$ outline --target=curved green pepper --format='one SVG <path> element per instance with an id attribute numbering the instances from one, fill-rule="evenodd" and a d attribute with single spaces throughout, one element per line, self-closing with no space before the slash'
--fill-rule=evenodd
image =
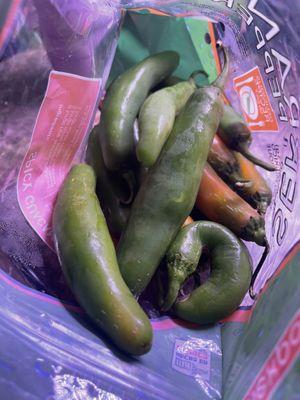
<path id="1" fill-rule="evenodd" d="M 53 220 L 54 235 L 56 247 L 63 271 L 69 285 L 79 303 L 97 326 L 101 328 L 120 349 L 130 354 L 140 355 L 150 351 L 152 339 L 152 328 L 149 320 L 127 287 L 119 271 L 114 246 L 110 237 L 104 216 L 101 210 L 95 191 L 96 178 L 93 169 L 85 164 L 80 164 L 72 168 L 59 193 L 57 202 L 55 206 Z"/>
<path id="2" fill-rule="evenodd" d="M 211 264 L 211 273 L 207 281 L 193 291 L 187 299 L 174 303 L 173 310 L 175 315 L 185 320 L 202 324 L 215 323 L 232 313 L 240 304 L 249 288 L 252 274 L 252 266 L 250 256 L 246 247 L 230 230 L 219 224 L 208 221 L 201 221 L 187 225 L 181 229 L 169 249 L 167 255 L 169 282 L 169 291 L 165 302 L 164 309 L 169 309 L 176 299 L 180 286 L 184 281 L 196 268 L 200 258 L 203 246 L 207 246 L 210 250 Z"/>
<path id="3" fill-rule="evenodd" d="M 164 88 L 152 94 L 146 99 L 141 108 L 138 119 L 139 129 L 139 140 L 136 149 L 137 158 L 144 166 L 149 167 L 153 165 L 158 157 L 162 148 L 174 125 L 175 117 L 181 110 L 197 87 L 192 76 L 189 80 L 178 83 L 176 85 Z"/>
<path id="4" fill-rule="evenodd" d="M 223 106 L 221 99 L 222 89 L 228 74 L 228 66 L 227 51 L 225 51 L 225 65 L 222 73 L 211 86 L 199 88 L 193 94 L 176 120 L 173 128 L 154 166 L 150 169 L 142 183 L 132 206 L 129 219 L 118 246 L 117 253 L 120 269 L 125 281 L 133 293 L 138 294 L 142 292 L 148 284 L 170 244 L 194 205 L 200 181 L 210 147 L 222 114 Z"/>
<path id="5" fill-rule="evenodd" d="M 239 152 L 255 164 L 267 170 L 271 171 L 275 171 L 277 167 L 271 164 L 257 158 L 249 151 L 249 147 L 252 141 L 251 133 L 249 129 L 241 115 L 234 110 L 230 105 L 224 104 L 224 112 L 220 124 L 219 128 L 218 133 L 223 140 L 228 146 L 234 150 Z"/>
<path id="6" fill-rule="evenodd" d="M 98 132 L 104 160 L 105 164 L 109 170 L 116 170 L 129 160 L 134 150 L 133 125 L 142 104 L 145 100 L 151 88 L 174 71 L 178 65 L 179 61 L 179 55 L 173 51 L 166 51 L 149 57 L 145 59 L 119 76 L 110 86 L 104 101 Z"/>

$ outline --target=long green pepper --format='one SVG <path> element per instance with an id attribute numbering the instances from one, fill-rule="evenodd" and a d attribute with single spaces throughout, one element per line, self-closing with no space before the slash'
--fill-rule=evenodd
<path id="1" fill-rule="evenodd" d="M 55 206 L 53 218 L 54 236 L 58 255 L 66 280 L 79 303 L 98 327 L 107 334 L 110 339 L 122 350 L 133 355 L 140 355 L 149 351 L 152 343 L 152 328 L 149 320 L 129 290 L 121 276 L 117 262 L 114 246 L 110 237 L 104 216 L 102 212 L 95 192 L 96 178 L 93 169 L 85 164 L 79 164 L 72 168 L 61 189 Z"/>
<path id="2" fill-rule="evenodd" d="M 122 74 L 110 85 L 103 105 L 99 127 L 97 129 L 100 141 L 103 156 L 106 167 L 110 170 L 117 170 L 129 161 L 134 151 L 133 125 L 142 104 L 145 100 L 150 90 L 175 70 L 179 62 L 179 55 L 173 51 L 166 51 L 151 56 L 145 59 Z"/>
<path id="3" fill-rule="evenodd" d="M 225 63 L 223 71 L 211 86 L 199 88 L 195 91 L 178 117 L 157 161 L 149 171 L 140 188 L 133 204 L 127 226 L 124 231 L 117 250 L 117 256 L 121 272 L 127 285 L 134 294 L 139 294 L 145 289 L 180 227 L 193 208 L 201 178 L 211 144 L 221 118 L 223 109 L 221 98 L 222 91 L 228 74 L 228 54 L 224 49 Z"/>

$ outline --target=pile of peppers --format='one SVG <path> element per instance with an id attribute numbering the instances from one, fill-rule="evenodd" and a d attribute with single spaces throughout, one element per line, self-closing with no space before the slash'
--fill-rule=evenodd
<path id="1" fill-rule="evenodd" d="M 194 71 L 188 80 L 184 81 L 172 76 L 179 63 L 179 55 L 173 51 L 167 51 L 148 57 L 119 76 L 109 87 L 102 107 L 100 123 L 90 132 L 85 163 L 73 167 L 64 182 L 58 196 L 53 215 L 54 240 L 65 277 L 78 301 L 92 320 L 114 343 L 121 350 L 132 355 L 142 355 L 150 350 L 152 343 L 152 328 L 148 317 L 136 300 L 151 284 L 157 294 L 160 311 L 199 324 L 216 323 L 230 314 L 239 306 L 247 291 L 254 297 L 254 282 L 269 250 L 265 229 L 264 214 L 271 201 L 271 190 L 254 165 L 273 171 L 274 166 L 258 159 L 250 152 L 251 134 L 243 118 L 224 102 L 223 92 L 229 71 L 229 58 L 227 49 L 222 47 L 224 69 L 211 85 L 199 87 L 194 79 L 203 71 Z M 197 273 L 203 251 L 209 252 L 210 274 L 206 280 L 194 285 L 193 290 L 182 298 L 182 289 L 187 281 Z M 253 272 L 250 254 L 241 239 L 266 247 L 261 261 Z M 184 222 L 196 207 L 206 220 Z"/>

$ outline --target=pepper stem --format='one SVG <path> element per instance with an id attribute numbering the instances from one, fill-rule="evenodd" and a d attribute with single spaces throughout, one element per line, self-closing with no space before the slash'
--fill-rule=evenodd
<path id="1" fill-rule="evenodd" d="M 229 71 L 229 54 L 227 49 L 221 44 L 220 43 L 220 47 L 224 55 L 224 64 L 222 72 L 219 75 L 212 84 L 212 86 L 218 87 L 219 89 L 223 90 L 225 86 L 228 77 Z"/>
<path id="2" fill-rule="evenodd" d="M 266 239 L 266 243 L 264 251 L 258 264 L 255 270 L 250 283 L 249 292 L 251 299 L 255 300 L 257 296 L 257 293 L 254 293 L 254 286 L 255 282 L 264 263 L 270 251 L 270 246 Z"/>
<path id="3" fill-rule="evenodd" d="M 274 171 L 278 170 L 278 167 L 264 161 L 258 158 L 251 153 L 248 148 L 246 144 L 240 143 L 239 143 L 236 150 L 238 151 L 245 157 L 253 163 L 259 166 L 260 167 L 265 169 L 269 171 Z"/>
<path id="4" fill-rule="evenodd" d="M 166 311 L 170 309 L 175 302 L 182 284 L 183 284 L 188 277 L 196 270 L 199 260 L 198 256 L 197 259 L 192 261 L 185 258 L 180 252 L 169 257 L 167 255 L 168 283 L 168 290 L 165 301 L 162 308 L 162 311 Z M 199 258 L 201 253 L 199 252 Z"/>

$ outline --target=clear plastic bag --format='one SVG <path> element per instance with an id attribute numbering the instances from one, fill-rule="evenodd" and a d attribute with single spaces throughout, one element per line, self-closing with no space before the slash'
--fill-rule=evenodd
<path id="1" fill-rule="evenodd" d="M 78 1 L 35 0 L 6 2 L 3 6 L 4 21 L 1 30 L 0 94 L 1 158 L 0 246 L 2 271 L 0 275 L 1 305 L 0 388 L 1 398 L 40 399 L 218 399 L 265 398 L 272 393 L 275 398 L 295 398 L 299 392 L 296 374 L 300 364 L 295 357 L 285 357 L 282 346 L 292 354 L 299 352 L 299 341 L 296 335 L 299 324 L 299 297 L 297 268 L 299 241 L 299 196 L 297 191 L 299 132 L 298 24 L 299 6 L 269 0 L 244 2 L 228 1 L 100 1 L 84 0 Z M 280 166 L 280 171 L 273 173 L 262 172 L 272 188 L 273 200 L 266 217 L 267 235 L 272 248 L 255 288 L 262 293 L 255 304 L 247 295 L 238 310 L 223 323 L 212 327 L 194 327 L 177 320 L 156 315 L 152 319 L 154 342 L 150 353 L 138 359 L 132 359 L 117 352 L 104 337 L 95 332 L 67 287 L 56 256 L 52 249 L 50 217 L 58 188 L 71 165 L 84 159 L 87 134 L 93 125 L 98 105 L 105 92 L 106 84 L 121 72 L 146 56 L 162 50 L 174 49 L 180 53 L 181 62 L 176 74 L 185 79 L 193 69 L 206 69 L 212 81 L 217 73 L 218 61 L 215 57 L 214 44 L 218 38 L 231 50 L 231 72 L 226 95 L 235 108 L 243 113 L 253 130 L 253 149 L 257 155 Z M 255 116 L 247 110 L 243 87 L 249 86 L 258 109 Z M 255 265 L 263 250 L 254 244 L 247 244 Z M 267 373 L 274 364 L 277 372 L 271 376 Z"/>

